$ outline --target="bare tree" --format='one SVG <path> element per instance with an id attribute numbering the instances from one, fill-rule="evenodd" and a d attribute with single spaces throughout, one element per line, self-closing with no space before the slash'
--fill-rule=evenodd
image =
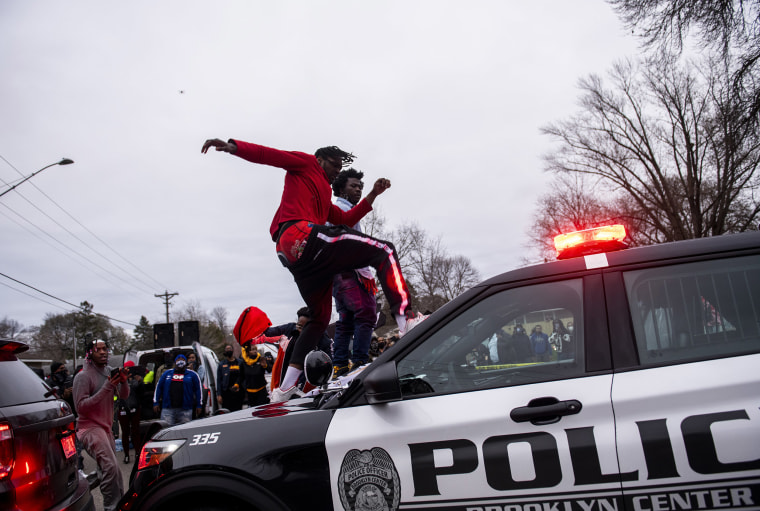
<path id="1" fill-rule="evenodd" d="M 476 284 L 480 281 L 480 273 L 473 267 L 469 258 L 459 255 L 460 256 L 446 257 L 439 261 L 437 273 L 439 282 L 438 287 L 446 303 L 453 299 Z"/>
<path id="2" fill-rule="evenodd" d="M 198 300 L 191 300 L 186 303 L 182 309 L 175 313 L 176 321 L 198 321 L 204 323 L 208 323 L 208 315 L 203 308 L 201 304 Z"/>
<path id="3" fill-rule="evenodd" d="M 227 318 L 228 314 L 226 309 L 222 307 L 215 307 L 211 312 L 211 320 L 208 326 L 206 334 L 208 339 L 208 346 L 219 352 L 223 351 L 224 346 L 228 341 L 228 337 L 230 337 L 231 330 L 227 322 Z"/>
<path id="4" fill-rule="evenodd" d="M 202 345 L 207 346 L 216 351 L 221 351 L 226 340 L 228 330 L 227 319 L 227 313 L 225 309 L 221 307 L 216 307 L 212 310 L 210 315 L 204 309 L 201 303 L 197 299 L 186 303 L 176 314 L 177 321 L 198 321 L 199 325 L 199 341 Z"/>
<path id="5" fill-rule="evenodd" d="M 221 331 L 227 332 L 229 329 L 227 322 L 228 314 L 227 309 L 218 306 L 211 310 L 211 319 L 217 326 Z"/>
<path id="6" fill-rule="evenodd" d="M 74 344 L 78 342 L 79 346 L 77 349 L 79 358 L 83 356 L 81 340 L 77 338 L 76 330 L 77 322 L 76 313 L 69 313 L 67 314 L 47 314 L 42 325 L 37 333 L 33 338 L 33 349 L 36 356 L 53 360 L 62 361 L 68 359 L 73 359 L 74 349 Z"/>
<path id="7" fill-rule="evenodd" d="M 594 187 L 585 183 L 591 179 L 584 179 L 583 175 L 559 175 L 550 185 L 549 191 L 539 197 L 534 213 L 534 220 L 527 235 L 530 241 L 530 245 L 537 250 L 541 258 L 545 261 L 554 259 L 555 255 L 553 240 L 559 234 L 586 229 L 609 223 L 612 215 L 608 204 L 602 199 L 603 195 L 594 193 Z"/>
<path id="8" fill-rule="evenodd" d="M 81 309 L 76 312 L 71 312 L 64 314 L 47 314 L 43 323 L 33 335 L 31 343 L 36 356 L 60 361 L 73 359 L 75 346 L 78 360 L 84 356 L 85 340 L 89 337 L 107 340 L 112 354 L 121 354 L 131 345 L 132 341 L 129 335 L 120 327 L 113 326 L 105 316 L 94 313 L 94 306 L 85 301 L 80 304 Z"/>
<path id="9" fill-rule="evenodd" d="M 736 94 L 743 104 L 742 116 L 753 124 L 757 123 L 760 112 L 760 83 L 757 78 L 760 67 L 760 0 L 608 0 L 628 26 L 642 38 L 645 47 L 658 52 L 665 51 L 680 54 L 684 46 L 684 42 L 690 35 L 702 49 L 718 50 L 727 69 L 731 69 L 733 85 Z"/>
<path id="10" fill-rule="evenodd" d="M 381 239 L 387 238 L 385 227 L 386 221 L 379 206 L 375 206 L 372 211 L 361 220 L 362 231 L 366 234 L 373 237 Z"/>
<path id="11" fill-rule="evenodd" d="M 617 203 L 618 216 L 627 216 L 638 229 L 639 241 L 650 243 L 708 236 L 748 229 L 757 220 L 760 204 L 755 195 L 758 184 L 757 168 L 760 163 L 760 140 L 757 129 L 744 122 L 738 114 L 741 107 L 725 77 L 709 61 L 700 73 L 692 66 L 677 67 L 671 60 L 648 60 L 643 67 L 628 61 L 615 65 L 610 75 L 612 86 L 608 88 L 601 77 L 593 75 L 579 82 L 583 93 L 580 113 L 567 120 L 549 125 L 542 130 L 560 141 L 560 148 L 546 157 L 547 169 L 558 174 L 580 174 L 596 180 L 596 193 L 603 193 L 607 204 Z"/>
<path id="12" fill-rule="evenodd" d="M 432 238 L 414 222 L 403 225 L 391 233 L 390 237 L 396 247 L 404 275 L 413 292 L 418 308 L 433 311 L 478 282 L 481 277 L 469 259 L 463 256 L 449 256 L 439 237 Z"/>
<path id="13" fill-rule="evenodd" d="M 13 319 L 9 319 L 6 315 L 0 322 L 0 339 L 14 339 L 17 335 L 23 331 L 23 326 L 17 321 Z"/>
<path id="14" fill-rule="evenodd" d="M 405 278 L 416 288 L 418 294 L 431 296 L 436 293 L 437 284 L 435 272 L 436 262 L 445 256 L 445 252 L 441 244 L 440 238 L 431 238 L 417 223 L 411 222 L 402 225 L 390 234 L 390 238 L 395 246 Z"/>

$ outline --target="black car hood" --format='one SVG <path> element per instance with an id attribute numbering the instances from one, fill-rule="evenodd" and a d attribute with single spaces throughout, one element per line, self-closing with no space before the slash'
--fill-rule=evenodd
<path id="1" fill-rule="evenodd" d="M 302 420 L 294 421 L 295 416 L 311 415 L 315 412 L 320 412 L 316 406 L 316 399 L 307 397 L 279 403 L 272 403 L 206 418 L 194 420 L 184 424 L 171 427 L 162 430 L 155 435 L 154 440 L 186 438 L 199 431 L 209 431 L 219 427 L 224 429 L 244 427 L 247 432 L 255 431 L 267 435 L 282 427 L 282 424 L 301 423 Z M 332 412 L 320 411 L 331 416 Z"/>
<path id="2" fill-rule="evenodd" d="M 317 409 L 314 398 L 304 398 L 283 403 L 270 404 L 190 422 L 162 430 L 153 438 L 152 442 L 181 441 L 180 447 L 159 466 L 139 471 L 133 483 L 133 491 L 137 494 L 147 494 L 149 488 L 179 480 L 195 471 L 208 470 L 211 466 L 215 472 L 245 474 L 252 483 L 283 497 L 291 509 L 303 508 L 296 500 L 301 493 L 291 491 L 294 487 L 303 490 L 303 495 L 309 495 L 317 502 L 330 502 L 329 465 L 324 440 L 335 410 Z"/>

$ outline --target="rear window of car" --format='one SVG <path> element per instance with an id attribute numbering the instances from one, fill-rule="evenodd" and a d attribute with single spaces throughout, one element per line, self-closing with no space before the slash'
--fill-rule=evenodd
<path id="1" fill-rule="evenodd" d="M 760 255 L 706 261 L 627 272 L 624 277 L 628 294 L 637 346 L 641 363 L 646 366 L 739 355 L 760 351 Z"/>
<path id="2" fill-rule="evenodd" d="M 0 359 L 0 389 L 4 389 L 0 394 L 0 407 L 4 407 L 48 400 L 52 400 L 56 399 L 52 394 L 48 394 L 50 390 L 39 377 L 27 366 L 22 362 L 18 360 L 4 360 Z"/>

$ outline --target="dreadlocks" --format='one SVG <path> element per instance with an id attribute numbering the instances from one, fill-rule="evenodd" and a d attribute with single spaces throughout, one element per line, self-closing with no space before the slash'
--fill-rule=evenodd
<path id="1" fill-rule="evenodd" d="M 341 161 L 343 166 L 350 165 L 353 161 L 355 157 L 352 153 L 346 152 L 342 150 L 336 146 L 329 146 L 318 149 L 315 153 L 315 157 L 319 158 L 332 159 L 336 159 Z"/>
<path id="2" fill-rule="evenodd" d="M 101 342 L 105 344 L 106 348 L 110 348 L 107 341 L 103 339 L 93 338 L 91 339 L 87 339 L 85 343 L 85 359 L 89 361 L 97 345 L 97 344 Z"/>
<path id="3" fill-rule="evenodd" d="M 335 179 L 332 184 L 332 188 L 336 197 L 340 197 L 341 194 L 348 181 L 349 178 L 355 178 L 361 180 L 364 176 L 363 172 L 357 170 L 352 167 L 345 170 L 341 171 Z"/>

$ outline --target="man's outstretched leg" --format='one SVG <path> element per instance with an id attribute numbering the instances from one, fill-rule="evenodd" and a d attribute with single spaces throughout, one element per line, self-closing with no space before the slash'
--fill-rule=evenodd
<path id="1" fill-rule="evenodd" d="M 307 243 L 307 248 L 303 255 L 303 258 L 316 252 L 319 258 L 307 267 L 311 270 L 332 275 L 348 270 L 364 266 L 371 266 L 375 268 L 379 282 L 389 303 L 391 311 L 399 327 L 399 333 L 402 337 L 409 329 L 421 321 L 425 317 L 414 313 L 411 306 L 411 297 L 401 269 L 397 253 L 392 243 L 369 236 L 344 226 L 314 226 Z"/>
<path id="2" fill-rule="evenodd" d="M 279 388 L 273 390 L 271 401 L 276 402 L 287 400 L 298 393 L 297 383 L 303 372 L 303 365 L 307 354 L 316 348 L 329 323 L 332 306 L 332 278 L 319 277 L 318 275 L 313 275 L 303 279 L 296 279 L 299 290 L 311 314 L 295 342 L 289 364 Z"/>

